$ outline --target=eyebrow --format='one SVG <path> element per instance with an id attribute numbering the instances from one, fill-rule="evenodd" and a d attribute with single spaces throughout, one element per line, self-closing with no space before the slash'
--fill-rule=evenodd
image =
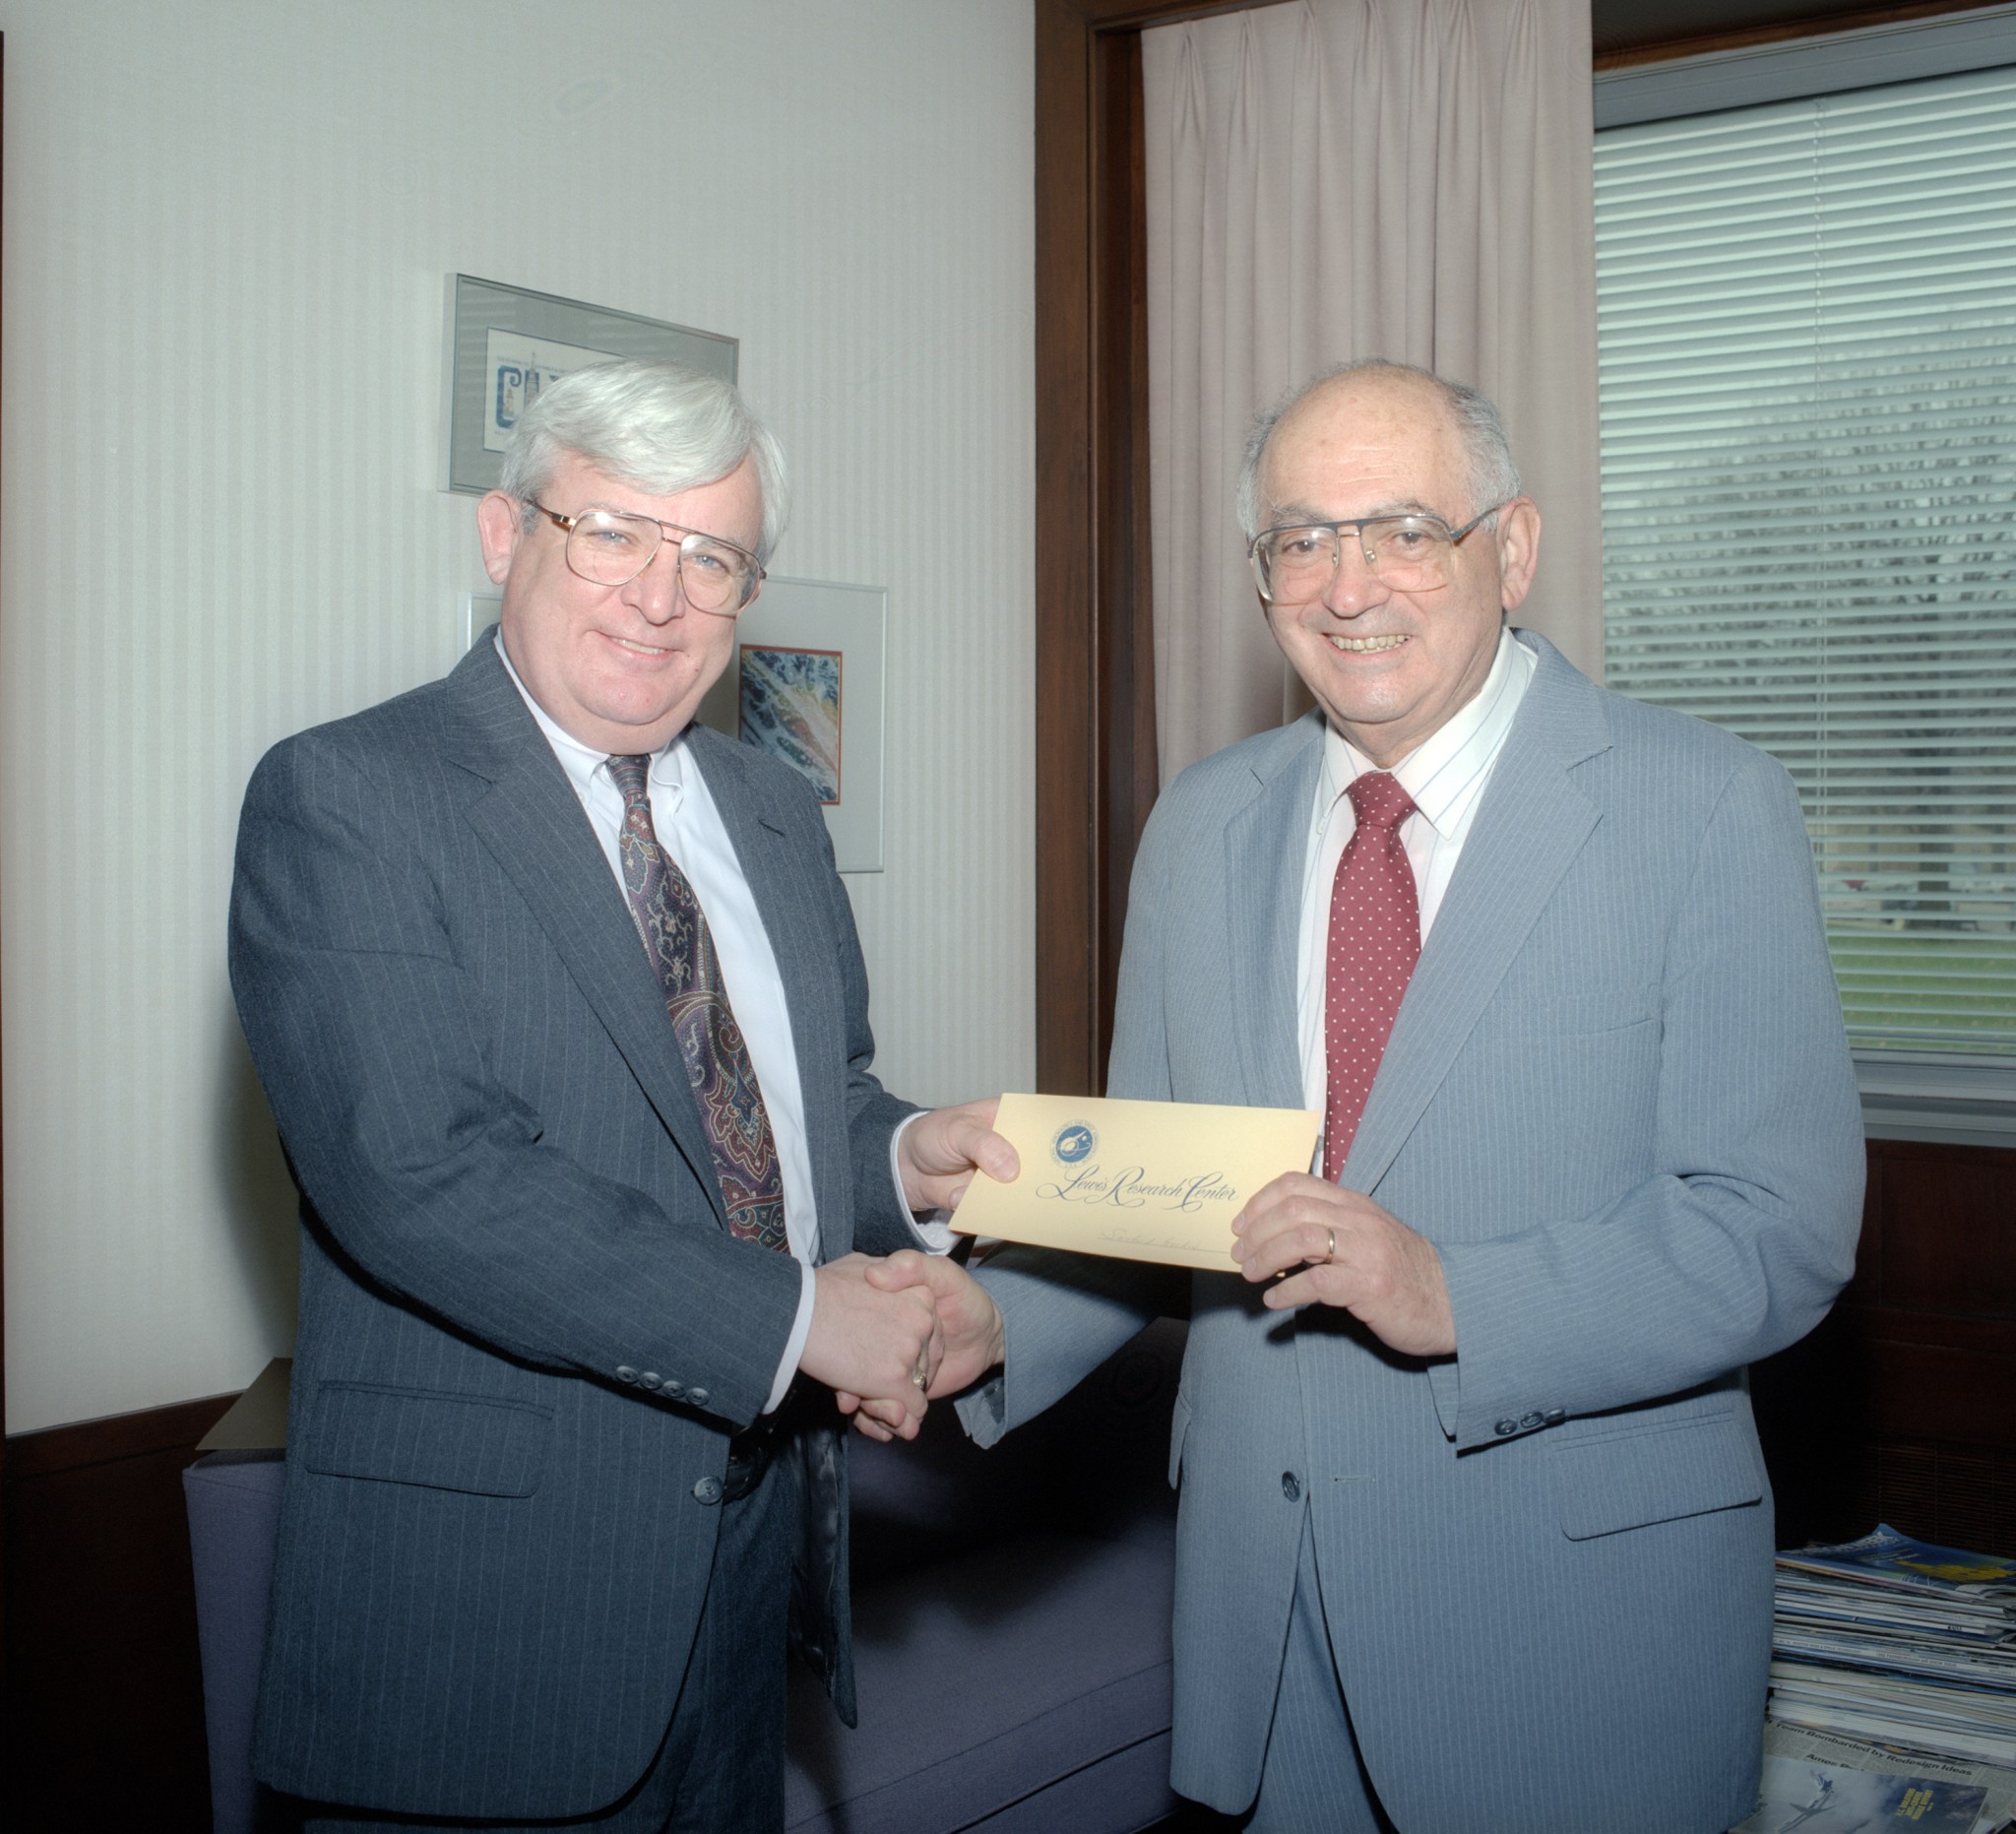
<path id="1" fill-rule="evenodd" d="M 1271 505 L 1276 519 L 1271 527 L 1318 526 L 1336 522 L 1349 523 L 1411 515 L 1430 516 L 1439 521 L 1447 521 L 1440 510 L 1417 498 L 1407 498 L 1376 507 L 1359 517 L 1330 517 L 1304 502 Z"/>

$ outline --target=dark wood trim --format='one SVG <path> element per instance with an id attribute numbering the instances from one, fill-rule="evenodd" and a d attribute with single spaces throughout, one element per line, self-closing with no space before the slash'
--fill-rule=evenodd
<path id="1" fill-rule="evenodd" d="M 1093 673 L 1098 610 L 1090 561 L 1098 542 L 1091 455 L 1093 352 L 1090 252 L 1093 151 L 1090 131 L 1092 32 L 1081 9 L 1062 0 L 1038 0 L 1035 25 L 1036 424 L 1036 1013 L 1038 1089 L 1071 1095 L 1096 1088 L 1092 1043 L 1098 985 L 1096 944 L 1098 865 Z"/>
<path id="2" fill-rule="evenodd" d="M 1155 689 L 1148 411 L 1147 258 L 1141 41 L 1137 32 L 1107 34 L 1101 43 L 1098 161 L 1102 180 L 1094 211 L 1096 335 L 1103 359 L 1096 367 L 1094 478 L 1098 525 L 1105 534 L 1099 545 L 1096 589 L 1100 622 L 1098 678 L 1102 783 L 1097 843 L 1102 885 L 1098 904 L 1098 977 L 1090 1091 L 1103 1087 L 1132 862 L 1143 826 L 1159 791 Z"/>
<path id="3" fill-rule="evenodd" d="M 4 1446 L 4 1425 L 6 1411 L 4 1271 L 0 1271 L 0 1446 Z M 0 32 L 0 172 L 4 172 L 5 128 L 4 119 L 4 32 Z M 5 1450 L 0 1448 L 0 1545 L 4 1545 L 6 1522 L 5 1486 L 7 1463 Z M 4 1247 L 5 1235 L 4 1197 L 0 1197 L 0 1270 L 4 1270 L 5 1256 Z M 0 1647 L 4 1647 L 6 1621 L 4 1588 L 0 1586 Z M 0 1134 L 0 1192 L 4 1192 L 4 1134 Z M 0 300 L 5 300 L 4 275 L 0 275 Z M 4 531 L 0 531 L 0 539 L 4 539 Z"/>
<path id="4" fill-rule="evenodd" d="M 1752 1371 L 1752 1390 L 1777 1497 L 1779 1545 L 1841 1540 L 1866 1532 L 1880 1520 L 1926 1540 L 1999 1554 L 2016 1548 L 2016 1151 L 1880 1140 L 1868 1143 L 1868 1183 L 1856 1276 L 1819 1329 Z"/>
<path id="5" fill-rule="evenodd" d="M 7 1477 L 12 1483 L 71 1473 L 113 1462 L 176 1450 L 193 1448 L 239 1397 L 236 1392 L 13 1435 L 7 1440 Z"/>
<path id="6" fill-rule="evenodd" d="M 1807 18 L 1782 24 L 1715 33 L 1706 33 L 1596 55 L 1592 61 L 1597 74 L 1718 51 L 1743 49 L 1821 36 L 2004 4 L 2006 0 L 1920 0 L 1915 4 L 1873 6 L 1827 18 Z"/>
<path id="7" fill-rule="evenodd" d="M 1139 834 L 1157 791 L 1148 502 L 1146 271 L 1139 31 L 1146 26 L 1247 9 L 1248 0 L 1037 0 L 1035 26 L 1036 155 L 1037 1013 L 1038 1088 L 1049 1093 L 1095 1093 L 1102 1089 L 1129 875 Z"/>
<path id="8" fill-rule="evenodd" d="M 13 1826 L 36 1828 L 146 1827 L 153 1834 L 204 1834 L 211 1824 L 194 1583 L 182 1474 L 198 1457 L 196 1444 L 235 1399 L 227 1395 L 18 1435 L 7 1446 L 5 1710 L 10 1749 L 0 1781 L 0 1810 Z"/>
<path id="9" fill-rule="evenodd" d="M 1090 33 L 1138 33 L 1144 28 L 1243 11 L 1258 11 L 1271 4 L 1286 4 L 1289 0 L 1038 0 L 1039 12 L 1053 6 L 1082 20 Z"/>

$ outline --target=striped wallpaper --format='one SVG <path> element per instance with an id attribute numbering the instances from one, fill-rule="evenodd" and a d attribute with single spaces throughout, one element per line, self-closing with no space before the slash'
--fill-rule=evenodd
<path id="1" fill-rule="evenodd" d="M 886 1081 L 930 1102 L 1033 1081 L 1032 50 L 1028 0 L 585 0 L 560 10 L 514 0 L 11 0 L 5 10 L 4 524 L 0 524 L 0 942 L 4 942 L 7 1429 L 17 1432 L 242 1387 L 292 1339 L 292 1201 L 228 1001 L 222 933 L 236 805 L 253 761 L 275 738 L 444 672 L 454 662 L 462 593 L 483 587 L 469 499 L 436 488 L 443 280 L 454 270 L 739 337 L 742 384 L 786 446 L 797 507 L 775 571 L 889 588 L 886 872 L 850 878 L 870 967 Z"/>

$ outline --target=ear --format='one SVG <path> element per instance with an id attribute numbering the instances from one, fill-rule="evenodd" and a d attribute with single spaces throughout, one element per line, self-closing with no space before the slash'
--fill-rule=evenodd
<path id="1" fill-rule="evenodd" d="M 1517 609 L 1528 594 L 1535 574 L 1540 547 L 1541 520 L 1537 506 L 1527 497 L 1516 498 L 1500 512 L 1496 540 L 1501 576 L 1501 606 L 1507 612 Z"/>
<path id="2" fill-rule="evenodd" d="M 499 490 L 492 490 L 482 497 L 477 506 L 476 521 L 485 571 L 491 583 L 501 585 L 506 581 L 517 543 L 523 533 L 522 506 L 519 500 Z"/>

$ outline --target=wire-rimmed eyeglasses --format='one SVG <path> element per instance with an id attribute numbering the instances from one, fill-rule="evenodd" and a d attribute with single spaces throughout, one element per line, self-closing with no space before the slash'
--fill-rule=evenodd
<path id="1" fill-rule="evenodd" d="M 667 536 L 677 539 L 677 580 L 688 604 L 697 610 L 732 618 L 749 603 L 766 573 L 754 554 L 724 538 L 642 515 L 592 508 L 570 518 L 527 497 L 526 502 L 566 534 L 565 557 L 570 570 L 591 583 L 612 587 L 626 585 L 640 576 L 652 563 Z"/>
<path id="2" fill-rule="evenodd" d="M 1342 533 L 1353 530 L 1367 568 L 1388 588 L 1409 592 L 1431 591 L 1451 583 L 1456 545 L 1507 504 L 1501 501 L 1455 530 L 1438 517 L 1423 513 L 1270 528 L 1249 542 L 1248 554 L 1261 597 L 1270 603 L 1300 604 L 1320 597 L 1336 579 L 1343 555 Z"/>

